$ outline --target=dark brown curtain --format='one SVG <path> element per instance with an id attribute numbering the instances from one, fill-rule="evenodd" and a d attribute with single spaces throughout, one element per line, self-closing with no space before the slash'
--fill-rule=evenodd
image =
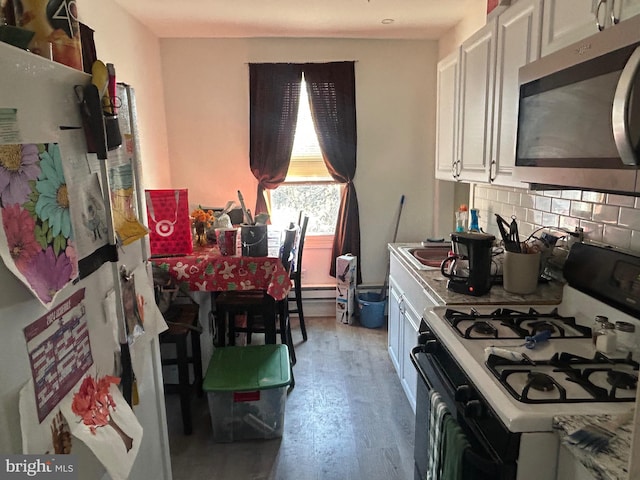
<path id="1" fill-rule="evenodd" d="M 300 85 L 302 74 L 302 64 L 250 64 L 250 168 L 258 183 L 255 213 L 267 212 L 263 189 L 274 189 L 285 180 L 290 160 L 294 138 L 298 111 Z"/>
<path id="2" fill-rule="evenodd" d="M 311 112 L 324 160 L 331 175 L 335 181 L 346 184 L 341 201 L 332 250 L 332 261 L 329 275 L 336 276 L 335 258 L 346 253 L 350 253 L 358 257 L 357 272 L 357 284 L 362 283 L 361 270 L 359 211 L 357 196 L 353 181 L 356 170 L 357 136 L 356 126 L 355 81 L 354 62 L 333 62 L 317 64 L 304 64 L 304 71 L 310 102 Z"/>

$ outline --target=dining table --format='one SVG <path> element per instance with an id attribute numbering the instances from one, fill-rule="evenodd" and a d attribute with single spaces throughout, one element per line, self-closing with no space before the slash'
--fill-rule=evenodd
<path id="1" fill-rule="evenodd" d="M 270 256 L 260 257 L 254 257 L 238 255 L 222 255 L 216 243 L 207 245 L 194 245 L 192 253 L 181 255 L 154 255 L 149 259 L 155 266 L 167 272 L 177 283 L 181 289 L 188 290 L 192 292 L 211 292 L 212 310 L 215 306 L 215 298 L 217 293 L 227 291 L 263 291 L 276 302 L 285 299 L 288 295 L 292 285 L 289 275 L 279 258 Z M 265 343 L 276 343 L 275 323 L 265 335 Z M 218 339 L 216 343 L 220 346 L 225 343 Z"/>

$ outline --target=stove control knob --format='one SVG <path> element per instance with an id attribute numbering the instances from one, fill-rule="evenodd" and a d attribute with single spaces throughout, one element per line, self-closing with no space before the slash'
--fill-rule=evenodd
<path id="1" fill-rule="evenodd" d="M 468 385 L 463 384 L 457 387 L 454 396 L 455 401 L 465 403 L 469 401 L 474 398 L 474 392 L 472 388 Z"/>
<path id="2" fill-rule="evenodd" d="M 464 413 L 467 418 L 482 418 L 484 415 L 484 408 L 482 404 L 479 400 L 470 400 L 464 404 Z"/>

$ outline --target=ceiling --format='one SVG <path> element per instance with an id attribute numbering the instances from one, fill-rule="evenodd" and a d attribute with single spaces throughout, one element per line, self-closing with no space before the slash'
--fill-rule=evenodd
<path id="1" fill-rule="evenodd" d="M 436 39 L 456 24 L 472 6 L 476 11 L 479 3 L 486 5 L 486 0 L 178 0 L 113 0 L 147 27 L 160 38 L 209 38 L 290 37 L 412 39 Z M 392 23 L 382 24 L 384 19 L 392 19 Z"/>

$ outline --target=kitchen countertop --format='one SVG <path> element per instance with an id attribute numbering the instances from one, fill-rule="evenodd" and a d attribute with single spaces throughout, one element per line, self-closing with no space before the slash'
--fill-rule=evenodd
<path id="1" fill-rule="evenodd" d="M 388 245 L 390 252 L 395 254 L 398 259 L 408 268 L 414 278 L 443 305 L 478 304 L 559 304 L 562 299 L 563 284 L 553 281 L 546 284 L 540 284 L 534 293 L 525 295 L 508 293 L 499 285 L 493 285 L 487 294 L 480 296 L 474 296 L 456 293 L 447 289 L 447 278 L 443 276 L 439 269 L 427 270 L 418 270 L 406 260 L 398 247 L 421 247 L 420 243 L 395 243 Z"/>
<path id="2" fill-rule="evenodd" d="M 579 462 L 591 473 L 596 480 L 626 480 L 628 476 L 629 453 L 631 448 L 631 443 L 633 424 L 630 422 L 616 430 L 617 435 L 612 440 L 610 444 L 610 451 L 593 454 L 573 445 L 567 444 L 565 440 L 570 434 L 588 424 L 601 424 L 615 418 L 615 415 L 605 415 L 591 416 L 582 415 L 578 416 L 559 416 L 554 418 L 554 427 L 558 432 L 562 442 Z"/>

